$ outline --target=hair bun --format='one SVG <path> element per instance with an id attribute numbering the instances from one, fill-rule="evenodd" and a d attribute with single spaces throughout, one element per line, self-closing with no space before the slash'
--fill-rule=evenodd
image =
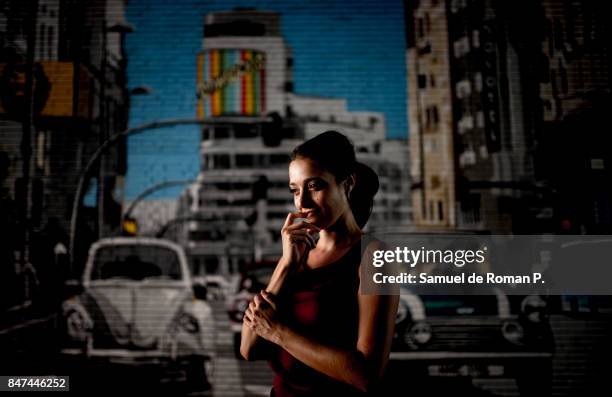
<path id="1" fill-rule="evenodd" d="M 372 168 L 365 164 L 357 161 L 355 164 L 355 172 L 357 181 L 356 186 L 360 189 L 360 193 L 373 197 L 378 191 L 380 187 L 379 179 L 378 176 Z"/>

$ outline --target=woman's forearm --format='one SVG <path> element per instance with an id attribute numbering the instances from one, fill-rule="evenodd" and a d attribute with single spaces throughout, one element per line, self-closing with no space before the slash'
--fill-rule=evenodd
<path id="1" fill-rule="evenodd" d="M 273 339 L 270 341 L 278 345 L 304 364 L 337 380 L 351 385 L 360 390 L 366 392 L 369 388 L 375 375 L 379 371 L 374 371 L 365 356 L 357 350 L 350 351 L 339 349 L 321 344 L 298 333 L 285 326 L 280 325 Z"/>
<path id="2" fill-rule="evenodd" d="M 241 342 L 240 351 L 242 356 L 247 360 L 258 359 L 257 354 L 253 354 L 256 349 L 256 346 L 262 342 L 262 338 L 261 338 L 243 322 L 241 334 Z M 290 264 L 281 259 L 277 265 L 272 275 L 268 285 L 266 291 L 275 296 L 279 295 L 290 271 Z"/>
<path id="3" fill-rule="evenodd" d="M 279 295 L 283 287 L 292 267 L 290 263 L 281 258 L 278 263 L 273 273 L 266 289 L 266 291 L 275 296 Z"/>

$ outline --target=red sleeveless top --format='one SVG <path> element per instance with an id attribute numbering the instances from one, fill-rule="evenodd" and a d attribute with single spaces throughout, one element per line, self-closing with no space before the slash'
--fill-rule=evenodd
<path id="1" fill-rule="evenodd" d="M 296 332 L 326 345 L 348 350 L 355 349 L 357 343 L 359 314 L 358 309 L 359 267 L 361 259 L 361 243 L 357 243 L 342 257 L 333 263 L 314 269 L 307 269 L 295 274 L 289 279 L 283 293 L 279 298 L 277 307 L 280 320 Z M 306 365 L 278 346 L 274 351 L 269 364 L 276 373 L 272 393 L 275 397 L 336 395 L 341 396 L 363 396 L 361 392 L 347 384 L 336 380 Z"/>

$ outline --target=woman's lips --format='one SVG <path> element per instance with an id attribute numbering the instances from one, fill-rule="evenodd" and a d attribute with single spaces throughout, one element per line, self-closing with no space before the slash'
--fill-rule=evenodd
<path id="1" fill-rule="evenodd" d="M 314 211 L 303 211 L 302 214 L 303 214 L 305 218 L 309 218 L 315 215 L 317 213 Z"/>

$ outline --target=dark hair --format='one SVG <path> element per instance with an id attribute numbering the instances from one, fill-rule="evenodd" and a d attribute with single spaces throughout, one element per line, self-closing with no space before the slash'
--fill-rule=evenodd
<path id="1" fill-rule="evenodd" d="M 367 222 L 372 211 L 374 198 L 379 188 L 379 178 L 372 168 L 356 160 L 354 145 L 346 136 L 336 131 L 331 130 L 322 133 L 306 141 L 295 148 L 292 153 L 291 159 L 306 158 L 311 160 L 324 169 L 334 175 L 339 184 L 351 174 L 355 173 L 355 184 L 349 196 L 349 202 L 352 212 L 359 227 L 363 228 Z"/>

